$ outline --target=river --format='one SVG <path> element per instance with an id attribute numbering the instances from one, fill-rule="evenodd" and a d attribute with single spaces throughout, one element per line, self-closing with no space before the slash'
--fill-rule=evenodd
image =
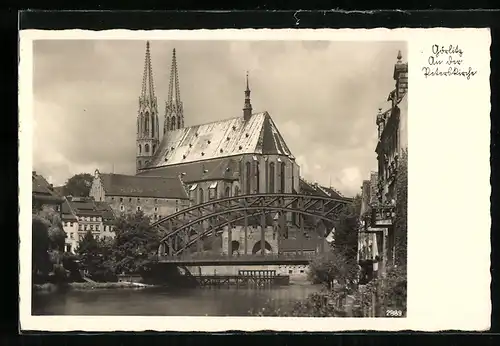
<path id="1" fill-rule="evenodd" d="M 305 299 L 309 294 L 320 291 L 321 286 L 302 283 L 268 288 L 199 288 L 176 290 L 157 287 L 142 289 L 101 289 L 86 291 L 71 291 L 47 294 L 35 293 L 32 298 L 32 315 L 105 315 L 168 316 L 249 316 L 251 310 L 260 309 L 266 306 L 268 302 L 272 301 L 273 306 L 286 307 L 294 300 Z"/>

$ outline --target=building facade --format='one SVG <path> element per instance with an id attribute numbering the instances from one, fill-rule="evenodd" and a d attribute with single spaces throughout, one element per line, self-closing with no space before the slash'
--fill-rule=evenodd
<path id="1" fill-rule="evenodd" d="M 407 132 L 408 114 L 407 96 L 408 92 L 408 64 L 402 61 L 401 52 L 398 52 L 397 61 L 394 68 L 393 78 L 395 82 L 395 89 L 390 92 L 387 101 L 391 103 L 386 111 L 379 109 L 376 119 L 378 138 L 376 149 L 378 168 L 377 172 L 372 172 L 369 180 L 364 180 L 362 188 L 361 227 L 358 239 L 358 260 L 366 275 L 370 277 L 377 274 L 380 264 L 390 265 L 395 263 L 395 231 L 393 222 L 396 215 L 398 170 L 401 156 L 408 150 L 408 136 Z"/>
<path id="2" fill-rule="evenodd" d="M 104 202 L 96 202 L 91 198 L 66 196 L 62 211 L 63 228 L 66 233 L 66 252 L 74 252 L 78 247 L 78 243 L 89 230 L 95 239 L 114 238 L 115 236 L 113 223 L 115 219 L 110 207 Z"/>
<path id="3" fill-rule="evenodd" d="M 96 170 L 90 191 L 90 196 L 94 201 L 108 205 L 116 216 L 126 213 L 133 213 L 141 211 L 155 221 L 188 207 L 190 204 L 188 195 L 182 182 L 178 176 L 168 177 L 133 176 L 118 174 L 104 174 Z"/>

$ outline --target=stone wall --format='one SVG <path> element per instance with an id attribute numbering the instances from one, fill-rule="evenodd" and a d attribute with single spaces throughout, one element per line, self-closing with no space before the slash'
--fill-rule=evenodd
<path id="1" fill-rule="evenodd" d="M 106 196 L 105 200 L 111 207 L 116 216 L 122 213 L 134 213 L 139 210 L 143 211 L 145 215 L 150 216 L 153 221 L 154 221 L 172 214 L 181 210 L 189 206 L 189 200 L 160 198 L 146 198 L 126 196 Z"/>
<path id="2" fill-rule="evenodd" d="M 218 275 L 222 276 L 227 275 L 238 275 L 239 270 L 275 270 L 277 275 L 290 276 L 290 281 L 295 282 L 308 281 L 308 277 L 309 265 L 276 265 L 235 265 L 213 266 L 192 266 L 186 267 L 193 276 L 205 276 Z"/>

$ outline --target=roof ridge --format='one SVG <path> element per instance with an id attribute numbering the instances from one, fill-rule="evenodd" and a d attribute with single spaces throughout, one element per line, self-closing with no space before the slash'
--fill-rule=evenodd
<path id="1" fill-rule="evenodd" d="M 243 119 L 243 117 L 241 116 L 235 116 L 233 117 L 229 117 L 224 119 L 216 120 L 208 122 L 193 125 L 189 126 L 184 126 L 186 127 L 182 128 L 174 131 L 182 130 L 186 128 L 201 127 L 199 126 L 209 125 L 214 123 L 218 123 L 225 122 L 231 120 L 239 119 L 239 118 Z M 252 113 L 252 115 L 251 116 L 263 114 L 268 113 L 267 111 L 264 111 L 260 112 Z"/>
<path id="2" fill-rule="evenodd" d="M 152 178 L 171 179 L 177 179 L 180 177 L 176 176 L 149 176 L 131 175 L 124 174 L 110 173 L 99 173 L 102 175 L 112 175 L 125 177 L 140 178 Z"/>

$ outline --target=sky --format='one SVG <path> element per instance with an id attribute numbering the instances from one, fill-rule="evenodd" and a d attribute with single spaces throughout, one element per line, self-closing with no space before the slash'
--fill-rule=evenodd
<path id="1" fill-rule="evenodd" d="M 359 193 L 363 179 L 369 179 L 369 173 L 377 168 L 375 149 L 377 141 L 376 116 L 379 108 L 388 109 L 387 95 L 396 87 L 392 75 L 399 49 L 405 61 L 407 49 L 405 42 L 265 41 L 177 41 L 155 40 L 150 43 L 156 95 L 158 100 L 160 124 L 163 124 L 164 107 L 168 92 L 172 50 L 176 49 L 181 95 L 186 126 L 242 116 L 246 71 L 249 75 L 253 112 L 269 112 L 300 166 L 302 177 L 310 181 L 333 187 L 349 197 Z M 33 137 L 33 168 L 55 185 L 62 185 L 74 174 L 95 171 L 135 174 L 136 119 L 144 67 L 145 41 L 129 40 L 40 40 L 34 42 L 33 51 L 34 132 Z"/>

